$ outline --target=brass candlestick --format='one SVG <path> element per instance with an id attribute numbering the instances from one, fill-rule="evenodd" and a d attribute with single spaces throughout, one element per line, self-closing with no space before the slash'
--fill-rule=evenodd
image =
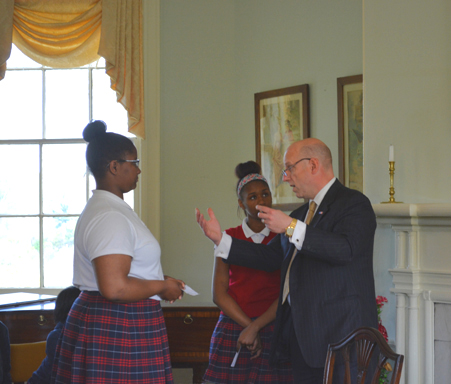
<path id="1" fill-rule="evenodd" d="M 381 203 L 402 203 L 400 202 L 396 202 L 394 196 L 395 192 L 394 187 L 394 180 L 395 162 L 393 161 L 389 161 L 389 165 L 390 185 L 389 192 L 390 198 L 389 196 L 389 201 L 383 202 Z"/>

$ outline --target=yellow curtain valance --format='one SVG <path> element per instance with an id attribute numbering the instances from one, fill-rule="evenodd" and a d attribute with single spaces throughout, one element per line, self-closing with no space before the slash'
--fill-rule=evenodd
<path id="1" fill-rule="evenodd" d="M 142 55 L 142 15 L 141 0 L 0 0 L 0 80 L 4 78 L 7 60 L 10 55 L 12 41 L 25 54 L 40 64 L 51 67 L 62 68 L 85 65 L 98 59 L 99 55 L 106 59 L 107 74 L 111 77 L 111 88 L 116 91 L 118 101 L 123 104 L 128 114 L 129 130 L 141 138 L 145 138 L 144 125 Z"/>
<path id="2" fill-rule="evenodd" d="M 102 0 L 80 0 L 76 1 L 64 0 L 14 0 L 12 9 L 8 7 L 9 12 L 14 11 L 8 17 L 14 21 L 8 25 L 10 29 L 7 33 L 12 34 L 12 41 L 22 52 L 35 61 L 43 65 L 58 68 L 62 68 L 85 65 L 100 58 L 97 53 L 100 39 L 102 16 Z"/>
<path id="3" fill-rule="evenodd" d="M 83 66 L 100 58 L 97 53 L 100 36 L 102 11 L 101 0 L 58 1 L 54 0 L 46 1 L 19 1 L 15 0 L 13 40 L 20 50 L 35 61 L 43 65 L 59 68 L 63 68 L 71 66 Z M 62 5 L 65 5 L 64 11 Z"/>

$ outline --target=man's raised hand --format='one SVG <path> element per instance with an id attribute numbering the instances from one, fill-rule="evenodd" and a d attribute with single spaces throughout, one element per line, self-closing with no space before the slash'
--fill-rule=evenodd
<path id="1" fill-rule="evenodd" d="M 216 244 L 214 245 L 219 245 L 222 238 L 222 234 L 221 230 L 220 225 L 214 214 L 213 210 L 210 208 L 207 210 L 210 220 L 207 220 L 197 207 L 195 210 L 196 220 L 205 235 L 206 236 Z"/>
<path id="2" fill-rule="evenodd" d="M 272 232 L 279 233 L 284 233 L 286 228 L 291 224 L 292 218 L 283 212 L 279 210 L 260 205 L 256 205 L 256 209 L 259 210 L 258 216 L 262 221 Z"/>

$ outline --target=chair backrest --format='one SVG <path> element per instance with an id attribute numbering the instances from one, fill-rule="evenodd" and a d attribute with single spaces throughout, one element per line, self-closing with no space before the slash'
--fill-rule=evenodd
<path id="1" fill-rule="evenodd" d="M 356 384 L 364 384 L 368 372 L 370 368 L 374 350 L 378 350 L 377 362 L 377 366 L 373 367 L 374 373 L 370 383 L 375 384 L 380 383 L 379 379 L 388 373 L 391 377 L 389 383 L 386 378 L 383 383 L 398 384 L 400 380 L 404 356 L 394 352 L 377 329 L 368 327 L 361 327 L 352 332 L 340 342 L 329 345 L 326 359 L 323 384 L 332 384 L 335 361 L 338 353 L 340 353 L 345 365 L 344 384 L 351 384 L 351 364 L 350 359 L 351 352 L 355 351 L 355 355 L 357 370 L 357 380 Z"/>
<path id="2" fill-rule="evenodd" d="M 41 341 L 41 342 L 13 344 L 10 345 L 11 349 L 11 377 L 13 383 L 22 383 L 30 379 L 34 371 L 38 369 L 46 355 L 46 341 Z"/>

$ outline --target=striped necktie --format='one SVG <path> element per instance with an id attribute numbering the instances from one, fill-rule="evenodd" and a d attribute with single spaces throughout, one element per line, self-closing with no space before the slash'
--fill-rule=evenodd
<path id="1" fill-rule="evenodd" d="M 295 248 L 290 261 L 285 278 L 283 290 L 283 293 L 282 304 L 285 302 L 288 296 L 289 292 L 289 277 L 291 266 L 297 252 L 297 248 L 295 246 Z M 317 205 L 314 201 L 310 201 L 309 209 L 306 220 L 305 219 L 305 224 L 309 225 L 314 215 Z"/>

